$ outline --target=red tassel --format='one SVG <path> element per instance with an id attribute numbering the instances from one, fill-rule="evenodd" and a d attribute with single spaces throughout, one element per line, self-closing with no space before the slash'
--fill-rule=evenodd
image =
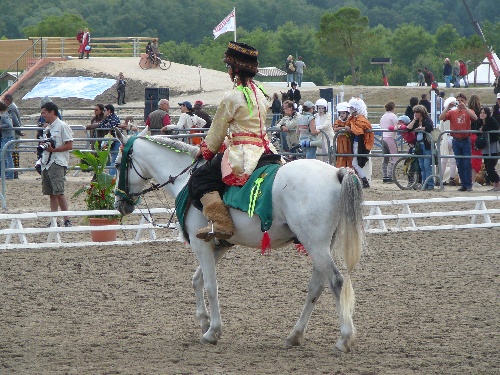
<path id="1" fill-rule="evenodd" d="M 271 240 L 269 235 L 267 231 L 265 231 L 262 238 L 261 245 L 261 255 L 270 255 L 271 249 Z"/>
<path id="2" fill-rule="evenodd" d="M 303 255 L 308 256 L 307 250 L 305 248 L 302 244 L 299 243 L 294 245 L 298 252 L 298 253 Z"/>

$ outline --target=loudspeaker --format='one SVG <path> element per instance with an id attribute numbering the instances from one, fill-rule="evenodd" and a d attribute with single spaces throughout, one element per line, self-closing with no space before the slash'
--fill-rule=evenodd
<path id="1" fill-rule="evenodd" d="M 158 109 L 158 100 L 147 100 L 145 101 L 144 116 L 144 120 L 145 122 L 150 113 Z"/>
<path id="2" fill-rule="evenodd" d="M 145 88 L 145 103 L 144 116 L 144 120 L 146 120 L 151 112 L 158 109 L 158 103 L 161 99 L 165 99 L 169 100 L 169 88 Z"/>
<path id="3" fill-rule="evenodd" d="M 320 94 L 320 98 L 322 98 L 326 100 L 328 102 L 332 102 L 333 100 L 333 88 L 327 88 L 323 89 L 319 89 Z"/>
<path id="4" fill-rule="evenodd" d="M 145 88 L 145 100 L 156 100 L 157 103 L 160 99 L 165 99 L 169 100 L 169 88 Z"/>

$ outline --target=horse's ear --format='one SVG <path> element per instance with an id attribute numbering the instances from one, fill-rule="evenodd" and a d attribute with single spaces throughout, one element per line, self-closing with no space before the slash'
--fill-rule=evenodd
<path id="1" fill-rule="evenodd" d="M 127 140 L 127 139 L 126 135 L 123 134 L 121 130 L 117 129 L 116 128 L 115 135 L 116 133 L 116 137 L 122 144 L 126 144 Z"/>
<path id="2" fill-rule="evenodd" d="M 147 134 L 148 129 L 149 131 L 149 126 L 146 126 L 141 132 L 139 135 L 139 137 L 144 136 L 148 135 Z"/>

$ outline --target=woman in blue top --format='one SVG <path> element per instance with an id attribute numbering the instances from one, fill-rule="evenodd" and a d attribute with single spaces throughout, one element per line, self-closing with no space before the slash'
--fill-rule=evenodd
<path id="1" fill-rule="evenodd" d="M 408 127 L 409 129 L 418 130 L 416 137 L 418 137 L 416 141 L 417 145 L 416 149 L 420 155 L 424 155 L 429 157 L 418 158 L 420 168 L 421 172 L 422 182 L 424 184 L 427 178 L 432 175 L 432 153 L 431 144 L 426 133 L 430 134 L 434 128 L 433 123 L 429 116 L 426 108 L 422 105 L 418 105 L 413 108 L 414 115 L 414 119 L 409 123 Z M 430 178 L 425 187 L 425 190 L 434 190 L 434 178 Z"/>

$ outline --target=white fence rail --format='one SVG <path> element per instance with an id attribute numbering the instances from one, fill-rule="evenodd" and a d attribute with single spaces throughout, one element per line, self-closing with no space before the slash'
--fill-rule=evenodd
<path id="1" fill-rule="evenodd" d="M 364 206 L 369 208 L 369 214 L 363 217 L 365 232 L 370 233 L 380 233 L 410 231 L 443 230 L 456 229 L 487 228 L 500 227 L 500 196 L 483 196 L 481 197 L 461 197 L 380 201 L 365 201 Z M 452 203 L 463 203 L 471 208 L 450 211 L 445 208 L 441 211 L 417 212 L 418 206 L 431 205 L 433 210 L 437 209 L 439 205 L 446 205 Z"/>
<path id="2" fill-rule="evenodd" d="M 169 218 L 174 210 L 165 208 L 155 208 L 151 209 L 135 210 L 131 215 L 140 218 L 137 224 L 123 224 L 99 226 L 92 226 L 88 225 L 67 227 L 58 227 L 58 219 L 67 216 L 72 218 L 93 215 L 119 215 L 117 210 L 71 211 L 0 214 L 0 238 L 5 237 L 4 243 L 0 245 L 0 250 L 12 249 L 98 245 L 128 245 L 141 242 L 158 241 L 168 242 L 176 239 L 171 230 L 176 228 L 175 222 L 161 224 L 157 223 L 153 224 L 152 219 L 159 219 L 160 214 L 163 222 L 166 214 Z M 64 237 L 63 234 L 78 234 L 84 232 L 99 231 L 103 230 L 118 230 L 118 237 L 127 237 L 125 231 L 132 232 L 133 239 L 124 239 L 102 243 L 81 241 L 82 235 Z M 42 223 L 41 227 L 33 227 L 34 223 Z M 161 239 L 157 234 L 162 233 Z M 134 220 L 127 217 L 128 221 Z"/>

